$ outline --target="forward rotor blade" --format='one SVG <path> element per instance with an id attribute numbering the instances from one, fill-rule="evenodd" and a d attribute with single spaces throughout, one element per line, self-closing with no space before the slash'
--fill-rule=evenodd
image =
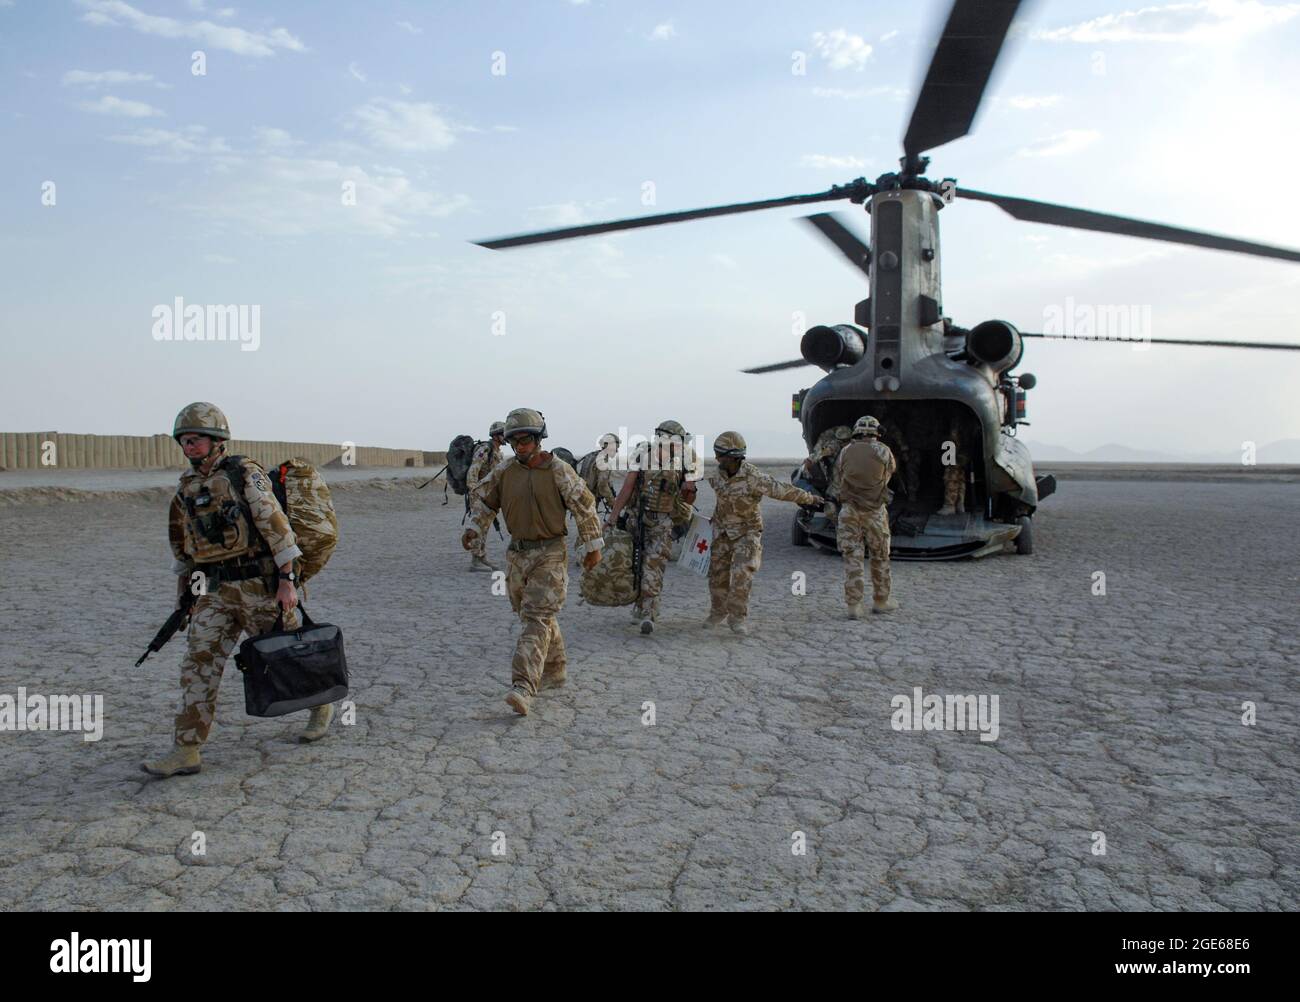
<path id="1" fill-rule="evenodd" d="M 801 358 L 800 359 L 766 365 L 742 370 L 745 374 L 760 374 L 800 367 L 813 364 Z"/>
<path id="2" fill-rule="evenodd" d="M 848 198 L 854 194 L 848 187 L 836 187 L 824 192 L 660 214 L 530 233 L 476 242 L 479 246 L 496 250 L 526 245 L 571 239 L 624 230 L 682 222 L 702 218 L 758 211 L 773 208 Z"/>
<path id="3" fill-rule="evenodd" d="M 1296 262 L 1300 262 L 1300 251 L 1151 222 L 1048 203 L 981 192 L 958 186 L 958 197 L 992 203 L 1019 220 L 1158 240 Z"/>
<path id="4" fill-rule="evenodd" d="M 1300 344 L 1286 343 L 1252 342 L 1221 340 L 1205 340 L 1150 338 L 1104 338 L 1069 335 L 1019 332 L 1022 337 L 1077 341 L 1092 341 L 1133 344 L 1141 343 L 1259 349 L 1284 350 L 1300 350 Z"/>
<path id="5" fill-rule="evenodd" d="M 929 68 L 915 104 L 904 139 L 904 153 L 911 157 L 968 134 L 1012 22 L 1022 0 L 955 0 L 934 52 Z"/>
<path id="6" fill-rule="evenodd" d="M 831 213 L 819 213 L 802 218 L 805 222 L 817 230 L 837 248 L 850 263 L 870 279 L 870 248 Z"/>

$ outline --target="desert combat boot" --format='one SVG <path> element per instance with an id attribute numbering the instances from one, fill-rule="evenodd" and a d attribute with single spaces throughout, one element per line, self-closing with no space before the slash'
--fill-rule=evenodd
<path id="1" fill-rule="evenodd" d="M 188 775 L 197 773 L 201 770 L 200 745 L 176 745 L 169 754 L 155 761 L 142 763 L 141 768 L 149 774 L 164 778 L 176 775 Z"/>
<path id="2" fill-rule="evenodd" d="M 316 741 L 325 736 L 334 714 L 334 710 L 332 702 L 312 708 L 308 724 L 299 737 L 300 743 L 308 743 Z"/>

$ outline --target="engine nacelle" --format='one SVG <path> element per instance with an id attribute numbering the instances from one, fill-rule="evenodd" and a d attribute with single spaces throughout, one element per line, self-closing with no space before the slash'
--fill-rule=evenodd
<path id="1" fill-rule="evenodd" d="M 1001 373 L 1013 368 L 1020 360 L 1023 350 L 1023 342 L 1017 329 L 1007 321 L 991 320 L 980 323 L 967 334 L 966 353 L 977 362 L 989 366 L 994 372 Z"/>
<path id="2" fill-rule="evenodd" d="M 806 361 L 829 372 L 838 365 L 852 365 L 862 360 L 865 354 L 866 334 L 859 328 L 852 325 L 843 324 L 832 326 L 817 326 L 810 329 L 803 335 L 800 346 L 801 354 Z"/>

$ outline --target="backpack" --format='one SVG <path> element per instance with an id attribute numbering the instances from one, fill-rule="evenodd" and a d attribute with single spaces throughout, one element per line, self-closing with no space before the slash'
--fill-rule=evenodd
<path id="1" fill-rule="evenodd" d="M 475 441 L 470 435 L 457 435 L 450 444 L 447 453 L 447 483 L 457 495 L 466 495 L 468 491 L 467 478 L 476 446 L 486 443 Z"/>
<path id="2" fill-rule="evenodd" d="M 600 450 L 593 450 L 579 459 L 575 468 L 579 476 L 595 497 L 597 490 L 597 478 L 600 471 L 595 463 L 600 454 Z"/>
<path id="3" fill-rule="evenodd" d="M 565 448 L 561 447 L 550 450 L 553 455 L 567 463 L 572 468 L 576 470 L 579 461 L 574 457 L 573 453 Z"/>
<path id="4" fill-rule="evenodd" d="M 280 464 L 270 475 L 273 493 L 287 517 L 302 554 L 300 561 L 299 583 L 303 584 L 322 570 L 337 545 L 339 529 L 330 491 L 319 471 L 305 460 L 292 458 Z M 244 495 L 243 456 L 230 456 L 220 464 L 241 499 Z M 256 525 L 246 511 L 255 530 Z"/>
<path id="5" fill-rule="evenodd" d="M 580 592 L 584 603 L 599 606 L 626 606 L 636 601 L 638 594 L 635 565 L 635 542 L 630 532 L 613 528 L 604 528 L 604 547 L 601 561 L 591 571 L 583 571 L 580 582 Z"/>

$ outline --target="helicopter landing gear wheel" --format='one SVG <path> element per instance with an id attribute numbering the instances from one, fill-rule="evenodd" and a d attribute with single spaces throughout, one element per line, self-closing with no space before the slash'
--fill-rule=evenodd
<path id="1" fill-rule="evenodd" d="M 1020 526 L 1020 532 L 1014 540 L 1015 550 L 1018 555 L 1031 555 L 1033 551 L 1033 540 L 1032 521 L 1029 516 L 1021 516 L 1017 521 Z"/>
<path id="2" fill-rule="evenodd" d="M 792 520 L 791 537 L 791 541 L 794 546 L 799 547 L 806 547 L 811 545 L 808 534 L 800 525 L 798 517 L 796 517 Z"/>

